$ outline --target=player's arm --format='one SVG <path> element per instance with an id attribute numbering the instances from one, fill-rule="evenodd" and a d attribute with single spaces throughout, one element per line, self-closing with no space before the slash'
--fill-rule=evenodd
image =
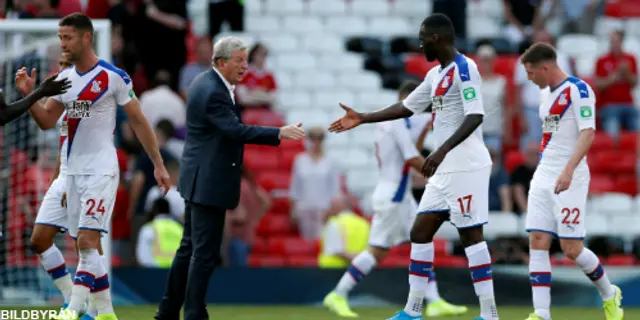
<path id="1" fill-rule="evenodd" d="M 429 72 L 422 83 L 402 101 L 393 104 L 383 109 L 374 112 L 361 114 L 362 123 L 372 123 L 392 120 L 409 117 L 416 113 L 431 112 L 431 105 L 432 101 L 431 94 L 431 85 L 430 76 L 431 72 Z"/>
<path id="2" fill-rule="evenodd" d="M 36 90 L 22 99 L 16 102 L 7 105 L 2 94 L 0 94 L 0 125 L 3 125 L 17 118 L 29 110 L 33 106 L 41 107 L 44 108 L 44 104 L 38 101 L 46 96 L 40 91 Z M 57 117 L 54 122 L 54 127 L 57 120 Z"/>
<path id="3" fill-rule="evenodd" d="M 414 145 L 412 141 L 410 132 L 402 122 L 393 123 L 392 133 L 401 152 L 404 159 L 408 165 L 418 171 L 422 171 L 421 170 L 424 164 L 424 158 L 420 154 Z"/>
<path id="4" fill-rule="evenodd" d="M 141 143 L 145 151 L 149 156 L 155 166 L 163 165 L 163 160 L 160 153 L 155 134 L 148 120 L 142 112 L 139 101 L 136 99 L 131 99 L 128 103 L 121 106 L 127 115 L 130 124 L 136 136 Z"/>
<path id="5" fill-rule="evenodd" d="M 571 107 L 575 116 L 578 128 L 580 132 L 572 155 L 565 166 L 565 170 L 573 172 L 578 165 L 586 155 L 590 148 L 595 138 L 595 99 L 593 98 L 593 94 L 585 85 L 585 89 L 575 89 L 571 91 L 576 99 L 572 99 L 574 102 Z"/>

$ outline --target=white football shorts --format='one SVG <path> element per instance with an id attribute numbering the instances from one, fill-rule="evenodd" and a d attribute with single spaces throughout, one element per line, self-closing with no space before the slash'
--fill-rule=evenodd
<path id="1" fill-rule="evenodd" d="M 378 186 L 374 192 L 373 197 L 373 209 L 374 213 L 371 226 L 369 240 L 369 245 L 373 247 L 386 248 L 388 249 L 392 247 L 410 241 L 410 231 L 414 222 L 417 205 L 410 190 L 406 191 L 402 201 L 398 202 L 391 201 L 392 197 L 388 197 L 389 192 L 383 192 L 381 186 Z"/>
<path id="2" fill-rule="evenodd" d="M 555 187 L 557 178 L 547 177 L 537 171 L 531 182 L 528 197 L 528 204 L 526 222 L 526 231 L 530 232 L 534 231 L 550 233 L 556 237 L 567 239 L 583 239 L 586 235 L 586 230 L 585 226 L 586 220 L 586 206 L 590 180 L 589 175 L 582 175 L 574 174 L 574 178 L 568 189 L 559 194 L 555 194 Z"/>
<path id="3" fill-rule="evenodd" d="M 59 175 L 51 184 L 44 197 L 39 208 L 35 222 L 37 224 L 58 227 L 63 234 L 68 228 L 68 221 L 67 208 L 62 206 L 62 199 L 66 189 L 67 179 L 65 175 Z"/>
<path id="4" fill-rule="evenodd" d="M 450 213 L 450 221 L 456 228 L 461 229 L 471 228 L 481 226 L 488 223 L 488 193 L 491 170 L 491 165 L 483 168 L 472 171 L 443 173 L 437 173 L 429 179 L 418 207 L 418 214 L 441 213 Z"/>
<path id="5" fill-rule="evenodd" d="M 77 237 L 78 230 L 94 230 L 106 233 L 109 226 L 112 213 L 114 207 L 116 194 L 119 182 L 119 175 L 69 175 L 67 178 L 67 207 L 69 215 L 69 234 L 73 237 Z"/>

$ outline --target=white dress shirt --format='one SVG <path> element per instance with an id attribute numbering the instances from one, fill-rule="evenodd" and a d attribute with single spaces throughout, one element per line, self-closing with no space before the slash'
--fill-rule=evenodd
<path id="1" fill-rule="evenodd" d="M 218 75 L 220 77 L 227 88 L 230 94 L 232 100 L 234 104 L 236 103 L 235 98 L 234 92 L 235 88 L 235 85 L 231 85 L 221 73 L 214 67 L 213 69 Z"/>

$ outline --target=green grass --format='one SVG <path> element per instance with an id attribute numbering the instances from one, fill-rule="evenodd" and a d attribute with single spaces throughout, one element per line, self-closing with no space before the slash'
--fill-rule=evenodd
<path id="1" fill-rule="evenodd" d="M 294 306 L 274 307 L 232 306 L 210 306 L 208 310 L 211 319 L 232 320 L 324 320 L 341 319 L 323 308 Z M 554 320 L 604 320 L 603 309 L 582 308 L 553 308 L 552 315 Z M 132 307 L 117 307 L 116 310 L 119 320 L 143 320 L 152 319 L 157 306 L 134 306 Z M 397 309 L 391 308 L 357 308 L 353 310 L 360 314 L 359 319 L 383 320 L 394 314 Z M 499 307 L 500 318 L 504 320 L 524 320 L 533 309 L 529 307 Z M 625 320 L 640 319 L 640 309 L 625 309 Z M 458 317 L 438 318 L 432 319 L 460 319 L 469 320 L 478 315 L 478 309 L 472 309 L 467 315 Z M 13 307 L 10 309 L 25 309 L 20 307 Z"/>

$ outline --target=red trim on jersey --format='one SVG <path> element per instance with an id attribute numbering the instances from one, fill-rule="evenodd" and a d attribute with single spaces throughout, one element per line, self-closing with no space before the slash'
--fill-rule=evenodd
<path id="1" fill-rule="evenodd" d="M 563 90 L 557 97 L 549 111 L 549 115 L 559 115 L 561 120 L 562 117 L 571 105 L 572 101 L 571 100 L 571 87 L 569 86 Z M 540 154 L 544 151 L 548 144 L 552 136 L 552 132 L 544 132 L 540 147 Z M 560 99 L 563 95 L 566 96 L 566 104 L 560 104 Z"/>
<path id="2" fill-rule="evenodd" d="M 106 70 L 101 70 L 94 78 L 89 81 L 86 85 L 80 92 L 76 100 L 90 101 L 94 103 L 108 91 L 109 83 L 109 76 Z M 82 118 L 68 118 L 68 141 L 67 154 L 69 155 L 75 136 L 77 130 L 80 122 Z M 99 90 L 95 90 L 94 83 L 97 83 Z"/>
<path id="3" fill-rule="evenodd" d="M 434 96 L 443 96 L 449 91 L 453 84 L 454 80 L 454 76 L 456 67 L 454 66 L 450 68 L 450 69 L 442 78 L 439 82 L 435 92 Z M 436 114 L 435 114 L 432 109 L 432 125 L 435 125 L 435 120 Z M 446 78 L 449 81 L 447 86 L 443 88 L 443 84 Z"/>

